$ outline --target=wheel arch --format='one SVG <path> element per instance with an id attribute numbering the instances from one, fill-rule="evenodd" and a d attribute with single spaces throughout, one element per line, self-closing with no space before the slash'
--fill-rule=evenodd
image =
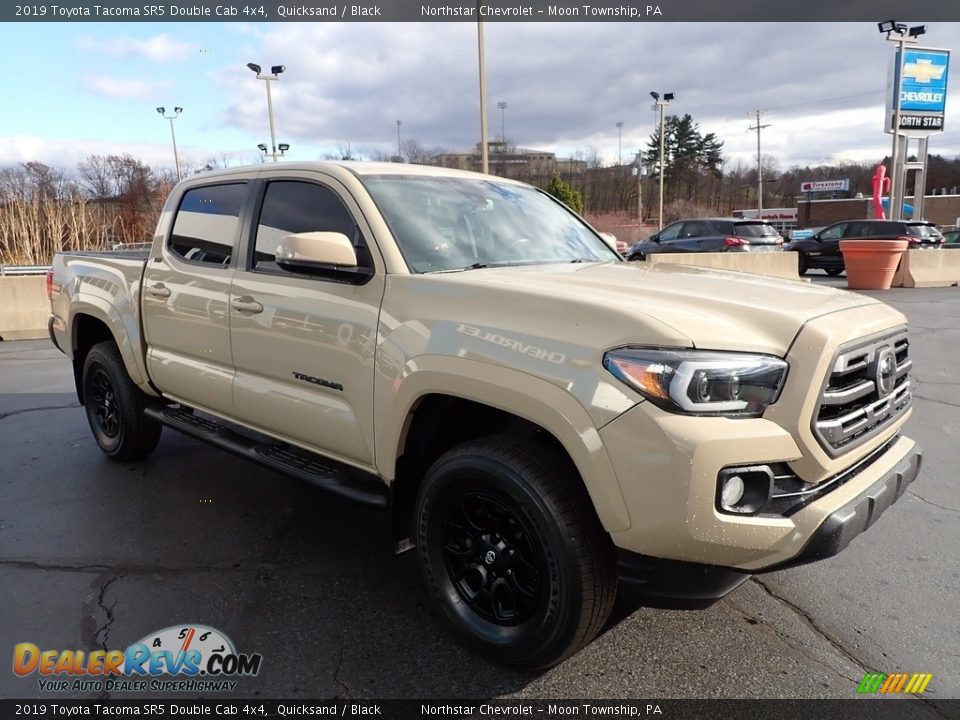
<path id="1" fill-rule="evenodd" d="M 98 342 L 111 341 L 117 346 L 127 372 L 132 381 L 148 394 L 154 394 L 138 354 L 141 337 L 136 316 L 125 321 L 115 307 L 106 303 L 77 298 L 72 303 L 72 312 L 70 324 L 70 350 L 76 387 L 79 401 L 83 403 L 82 390 L 82 372 L 87 353 Z M 135 326 L 136 348 L 130 334 L 130 324 Z"/>
<path id="2" fill-rule="evenodd" d="M 617 479 L 596 427 L 587 412 L 572 396 L 553 384 L 520 372 L 467 359 L 435 356 L 417 359 L 417 370 L 389 386 L 395 396 L 388 410 L 378 416 L 377 462 L 382 476 L 391 482 L 393 517 L 396 540 L 408 537 L 402 530 L 416 497 L 419 483 L 430 464 L 450 447 L 476 437 L 507 432 L 533 436 L 559 450 L 576 470 L 603 526 L 609 532 L 630 528 L 630 519 Z"/>

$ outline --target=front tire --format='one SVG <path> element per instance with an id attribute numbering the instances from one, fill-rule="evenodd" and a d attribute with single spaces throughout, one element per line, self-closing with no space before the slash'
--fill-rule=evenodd
<path id="1" fill-rule="evenodd" d="M 419 562 L 428 588 L 457 635 L 467 645 L 504 664 L 529 669 L 544 668 L 562 661 L 589 643 L 604 626 L 615 600 L 617 579 L 612 544 L 596 516 L 590 500 L 569 462 L 558 453 L 532 442 L 506 436 L 491 436 L 455 447 L 436 461 L 423 480 L 417 503 L 417 538 Z"/>
<path id="2" fill-rule="evenodd" d="M 826 274 L 829 276 L 835 277 L 840 275 L 844 272 L 844 268 L 831 268 L 825 270 Z"/>
<path id="3" fill-rule="evenodd" d="M 809 268 L 809 265 L 807 257 L 804 253 L 800 252 L 798 255 L 798 274 L 803 277 L 807 272 Z"/>
<path id="4" fill-rule="evenodd" d="M 83 397 L 88 421 L 95 439 L 102 451 L 113 460 L 122 461 L 138 460 L 147 456 L 158 444 L 162 428 L 161 424 L 143 415 L 147 396 L 131 381 L 116 345 L 108 341 L 96 344 L 89 351 L 85 359 L 82 378 Z"/>

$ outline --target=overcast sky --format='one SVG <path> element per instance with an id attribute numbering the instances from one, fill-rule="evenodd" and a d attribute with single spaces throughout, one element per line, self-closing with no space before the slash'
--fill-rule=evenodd
<path id="1" fill-rule="evenodd" d="M 401 135 L 433 148 L 468 149 L 479 139 L 476 24 L 467 22 L 443 24 L 270 23 L 7 24 L 4 29 L 5 91 L 19 102 L 6 104 L 0 116 L 0 164 L 30 160 L 69 166 L 90 153 L 130 153 L 153 163 L 172 164 L 169 125 L 156 114 L 156 105 L 185 108 L 175 128 L 182 153 L 198 163 L 227 152 L 237 164 L 255 160 L 257 143 L 269 141 L 264 86 L 244 64 L 286 65 L 287 71 L 273 88 L 279 141 L 292 144 L 291 159 L 315 159 L 349 142 L 354 152 L 396 151 L 396 120 L 402 120 Z M 617 121 L 623 121 L 623 158 L 646 142 L 655 125 L 649 90 L 676 93 L 671 112 L 691 114 L 704 131 L 719 135 L 727 158 L 754 162 L 757 147 L 748 111 L 764 109 L 763 152 L 783 166 L 845 160 L 880 161 L 891 145 L 883 130 L 883 104 L 890 47 L 872 23 L 770 24 L 486 23 L 485 28 L 491 136 L 500 134 L 501 118 L 496 102 L 506 101 L 506 134 L 515 144 L 567 154 L 591 147 L 611 162 L 618 158 Z M 960 155 L 960 98 L 956 71 L 951 74 L 945 133 L 931 140 L 931 152 Z M 940 23 L 930 26 L 925 45 L 952 49 L 960 46 L 960 24 Z"/>

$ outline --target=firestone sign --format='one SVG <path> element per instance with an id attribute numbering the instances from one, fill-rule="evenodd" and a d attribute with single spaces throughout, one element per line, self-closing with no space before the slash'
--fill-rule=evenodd
<path id="1" fill-rule="evenodd" d="M 894 51 L 891 87 L 898 88 L 900 99 L 900 130 L 907 135 L 923 136 L 943 131 L 949 69 L 949 50 L 909 47 L 903 50 L 902 72 L 900 72 L 900 49 Z M 891 92 L 888 104 L 886 124 L 887 132 L 893 131 L 896 96 Z"/>
<path id="2" fill-rule="evenodd" d="M 814 181 L 805 181 L 801 183 L 800 190 L 805 193 L 820 192 L 826 192 L 849 191 L 849 179 L 838 179 L 836 180 Z"/>

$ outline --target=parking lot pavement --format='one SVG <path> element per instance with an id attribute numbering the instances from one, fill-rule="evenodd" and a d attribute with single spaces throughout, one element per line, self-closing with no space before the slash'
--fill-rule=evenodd
<path id="1" fill-rule="evenodd" d="M 911 317 L 916 410 L 907 432 L 926 448 L 923 475 L 869 533 L 829 561 L 756 578 L 705 611 L 620 606 L 608 630 L 580 654 L 546 673 L 524 674 L 505 670 L 465 652 L 448 636 L 420 583 L 413 554 L 391 555 L 383 516 L 254 466 L 167 430 L 157 451 L 145 462 L 114 464 L 102 456 L 91 439 L 83 411 L 77 405 L 68 362 L 45 341 L 0 343 L 0 657 L 0 697 L 43 697 L 35 678 L 16 678 L 8 668 L 15 642 L 32 642 L 45 649 L 121 649 L 159 628 L 197 622 L 223 630 L 242 652 L 259 652 L 264 658 L 259 676 L 242 680 L 235 697 L 567 697 L 851 697 L 866 670 L 934 673 L 927 697 L 959 697 L 960 513 L 955 469 L 960 463 L 960 385 L 954 351 L 960 344 L 960 290 L 894 290 L 880 295 Z"/>

